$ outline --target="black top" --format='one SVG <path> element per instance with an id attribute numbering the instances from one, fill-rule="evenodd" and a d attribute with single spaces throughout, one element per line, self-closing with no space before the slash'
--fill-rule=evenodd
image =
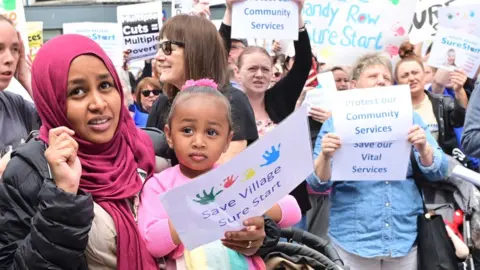
<path id="1" fill-rule="evenodd" d="M 229 85 L 222 91 L 229 101 L 231 105 L 234 135 L 233 136 L 232 141 L 241 141 L 246 140 L 248 145 L 258 139 L 258 135 L 253 110 L 246 95 L 241 91 Z M 154 127 L 164 131 L 164 127 L 170 111 L 172 101 L 166 96 L 161 94 L 154 103 L 150 114 L 149 115 L 146 126 L 149 127 Z M 177 165 L 178 161 L 172 149 L 169 154 L 172 166 Z"/>
<path id="2" fill-rule="evenodd" d="M 27 139 L 28 135 L 31 131 L 39 128 L 40 124 L 40 120 L 36 110 L 34 104 L 28 101 L 24 100 L 22 96 L 6 91 L 0 91 L 0 158 L 7 152 L 8 152 L 10 147 L 14 149 L 20 145 L 22 139 Z"/>
<path id="3" fill-rule="evenodd" d="M 246 95 L 241 91 L 229 85 L 222 92 L 230 102 L 232 111 L 233 128 L 234 132 L 233 141 L 238 141 L 247 140 L 247 144 L 250 144 L 258 139 L 258 135 L 254 118 L 253 110 Z M 155 127 L 163 131 L 171 106 L 172 101 L 166 95 L 160 95 L 152 106 L 152 109 L 147 121 L 147 127 Z"/>
<path id="4" fill-rule="evenodd" d="M 4 173 L 4 182 L 0 184 L 0 269 L 13 270 L 25 269 L 80 270 L 87 270 L 88 266 L 84 255 L 88 242 L 88 236 L 94 216 L 92 195 L 79 190 L 77 195 L 68 193 L 58 188 L 50 178 L 47 162 L 44 155 L 45 145 L 39 141 L 32 140 L 19 148 L 12 153 L 12 158 Z"/>
<path id="5" fill-rule="evenodd" d="M 310 71 L 312 63 L 312 51 L 307 30 L 300 32 L 298 41 L 294 41 L 295 53 L 295 61 L 291 69 L 286 76 L 279 81 L 272 87 L 267 90 L 265 94 L 265 108 L 270 120 L 277 124 L 281 122 L 295 110 L 297 100 L 302 92 Z M 308 197 L 306 183 L 305 181 L 291 192 L 291 195 L 295 197 L 303 213 L 307 212 L 311 207 Z M 231 32 L 231 27 L 222 23 L 219 31 L 225 41 L 228 49 L 230 48 Z M 320 124 L 312 120 L 310 122 L 315 128 L 310 132 L 318 134 Z"/>

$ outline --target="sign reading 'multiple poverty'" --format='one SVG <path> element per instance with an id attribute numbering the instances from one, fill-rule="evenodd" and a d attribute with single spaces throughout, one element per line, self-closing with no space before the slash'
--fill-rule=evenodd
<path id="1" fill-rule="evenodd" d="M 117 9 L 117 21 L 121 24 L 124 42 L 124 47 L 129 53 L 129 60 L 142 60 L 152 58 L 155 56 L 157 50 L 157 46 L 160 39 L 159 32 L 162 25 L 162 3 L 159 1 L 148 3 L 118 6 Z"/>

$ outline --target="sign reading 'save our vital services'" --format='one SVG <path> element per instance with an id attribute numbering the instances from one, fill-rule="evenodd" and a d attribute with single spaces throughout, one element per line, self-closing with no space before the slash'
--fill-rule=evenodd
<path id="1" fill-rule="evenodd" d="M 346 1 L 332 0 L 306 0 L 302 14 L 308 29 L 312 45 L 317 52 L 318 61 L 340 65 L 350 65 L 361 56 L 369 52 L 383 52 L 393 58 L 398 55 L 399 44 L 408 39 L 407 32 L 411 24 L 417 0 L 350 0 Z"/>
<path id="2" fill-rule="evenodd" d="M 332 165 L 332 181 L 382 180 L 405 180 L 411 145 L 407 140 L 409 130 L 413 124 L 413 113 L 409 85 L 342 91 L 336 93 L 333 114 L 335 134 L 339 136 L 343 146 L 335 152 Z"/>
<path id="3" fill-rule="evenodd" d="M 297 40 L 299 31 L 298 18 L 298 7 L 296 3 L 290 0 L 245 0 L 247 1 L 237 3 L 233 5 L 232 14 L 232 38 L 251 38 L 274 39 L 278 40 L 285 39 Z"/>
<path id="4" fill-rule="evenodd" d="M 157 51 L 157 46 L 160 40 L 159 33 L 162 23 L 162 4 L 161 0 L 156 2 L 144 3 L 140 4 L 117 6 L 117 19 L 120 24 L 121 23 L 125 49 L 130 52 L 129 56 L 129 60 L 141 60 L 153 58 Z"/>
<path id="5" fill-rule="evenodd" d="M 232 160 L 184 185 L 171 190 L 161 195 L 160 199 L 169 217 L 186 248 L 190 250 L 213 241 L 223 238 L 225 232 L 243 228 L 242 222 L 251 217 L 262 215 L 296 187 L 313 171 L 313 160 L 310 142 L 310 134 L 308 126 L 308 106 L 303 106 L 293 113 L 278 126 L 238 155 Z M 291 137 L 291 130 L 295 130 L 295 141 Z"/>

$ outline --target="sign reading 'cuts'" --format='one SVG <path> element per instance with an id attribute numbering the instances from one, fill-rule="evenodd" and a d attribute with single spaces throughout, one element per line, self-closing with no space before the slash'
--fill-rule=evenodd
<path id="1" fill-rule="evenodd" d="M 131 53 L 129 55 L 129 60 L 141 60 L 153 58 L 157 51 L 157 46 L 160 40 L 159 33 L 162 23 L 162 4 L 159 0 L 158 2 L 145 3 L 141 4 L 118 6 L 117 9 L 117 21 L 121 24 L 124 42 L 124 48 Z"/>

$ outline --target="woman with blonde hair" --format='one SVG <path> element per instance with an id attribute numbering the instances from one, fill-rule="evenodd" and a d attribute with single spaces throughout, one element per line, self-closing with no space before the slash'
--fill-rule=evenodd
<path id="1" fill-rule="evenodd" d="M 345 264 L 356 270 L 363 269 L 373 270 L 388 269 L 417 270 L 417 252 L 416 247 L 417 225 L 417 216 L 423 213 L 422 198 L 415 185 L 411 163 L 404 181 L 348 181 L 349 179 L 334 182 L 330 180 L 332 172 L 331 165 L 335 160 L 335 153 L 342 145 L 341 138 L 335 134 L 332 116 L 324 123 L 316 141 L 314 150 L 315 166 L 314 173 L 306 180 L 314 190 L 323 191 L 332 188 L 330 196 L 331 201 L 329 235 Z M 413 117 L 413 125 L 410 129 L 405 144 L 411 143 L 416 162 L 425 176 L 432 181 L 443 179 L 447 175 L 448 163 L 446 157 L 419 116 L 414 112 Z M 360 58 L 352 70 L 352 88 L 358 89 L 389 86 L 393 84 L 392 66 L 390 60 L 377 54 L 371 54 Z"/>

